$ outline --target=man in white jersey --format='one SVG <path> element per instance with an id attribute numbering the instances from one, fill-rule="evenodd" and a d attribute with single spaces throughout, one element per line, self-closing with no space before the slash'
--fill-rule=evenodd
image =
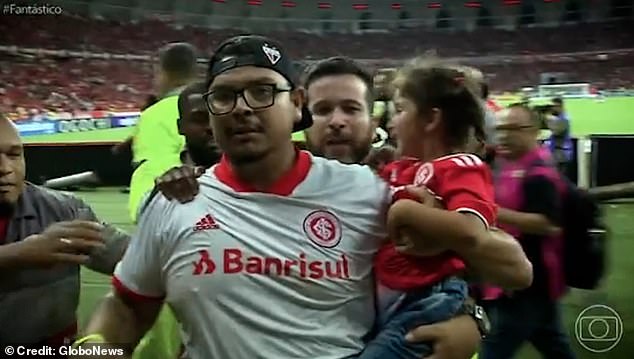
<path id="1" fill-rule="evenodd" d="M 275 42 L 264 38 L 249 36 L 230 39 L 221 45 L 210 62 L 208 104 L 215 136 L 226 157 L 201 178 L 200 195 L 186 205 L 169 202 L 162 196 L 155 197 L 140 218 L 138 233 L 116 271 L 113 281 L 117 292 L 105 301 L 87 329 L 91 342 L 122 343 L 132 347 L 153 321 L 163 299 L 172 307 L 186 334 L 184 342 L 191 358 L 344 358 L 357 355 L 363 348 L 363 336 L 370 332 L 374 319 L 372 258 L 385 236 L 384 211 L 389 199 L 389 188 L 366 167 L 345 165 L 312 156 L 294 149 L 290 140 L 290 132 L 310 126 L 310 117 L 303 105 L 304 93 L 295 87 L 290 61 Z"/>

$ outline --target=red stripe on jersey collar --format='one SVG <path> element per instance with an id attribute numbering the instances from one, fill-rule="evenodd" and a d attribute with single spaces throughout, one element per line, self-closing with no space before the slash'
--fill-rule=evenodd
<path id="1" fill-rule="evenodd" d="M 266 190 L 263 191 L 255 189 L 252 185 L 243 181 L 236 176 L 228 159 L 223 155 L 219 163 L 214 168 L 214 173 L 217 179 L 237 192 L 258 192 L 274 194 L 282 196 L 287 196 L 291 194 L 298 185 L 304 181 L 310 169 L 312 163 L 311 156 L 308 152 L 304 151 L 296 150 L 296 158 L 292 168 L 290 169 Z"/>

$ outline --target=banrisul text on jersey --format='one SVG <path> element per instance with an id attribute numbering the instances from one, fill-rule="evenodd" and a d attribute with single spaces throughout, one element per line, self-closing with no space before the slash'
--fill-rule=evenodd
<path id="1" fill-rule="evenodd" d="M 343 253 L 338 260 L 315 260 L 307 257 L 306 253 L 301 253 L 295 258 L 289 258 L 269 257 L 245 254 L 243 250 L 238 248 L 233 248 L 229 249 L 224 249 L 222 259 L 223 263 L 219 266 L 212 260 L 208 250 L 203 250 L 199 251 L 199 260 L 193 263 L 193 275 L 213 274 L 220 267 L 224 274 L 247 274 L 277 276 L 293 276 L 302 278 L 319 279 L 325 278 L 334 279 L 345 279 L 350 278 L 349 265 L 348 258 Z"/>

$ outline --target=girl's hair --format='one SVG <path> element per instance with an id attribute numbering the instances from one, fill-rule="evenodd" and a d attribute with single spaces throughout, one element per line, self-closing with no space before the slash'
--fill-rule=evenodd
<path id="1" fill-rule="evenodd" d="M 399 70 L 394 81 L 394 86 L 400 91 L 401 95 L 413 101 L 417 108 L 418 113 L 425 114 L 435 108 L 441 111 L 442 119 L 445 129 L 447 144 L 452 147 L 462 147 L 468 144 L 471 128 L 478 137 L 484 136 L 484 113 L 481 101 L 478 95 L 478 83 L 459 66 L 441 63 L 437 58 L 430 57 L 428 58 L 416 58 Z"/>

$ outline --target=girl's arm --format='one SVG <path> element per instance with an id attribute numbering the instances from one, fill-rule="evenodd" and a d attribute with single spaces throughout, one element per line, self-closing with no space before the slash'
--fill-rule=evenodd
<path id="1" fill-rule="evenodd" d="M 398 201 L 392 205 L 388 213 L 388 226 L 391 238 L 396 239 L 400 237 L 399 231 L 406 227 L 410 235 L 409 238 L 419 239 L 426 241 L 434 247 L 458 252 L 472 249 L 478 245 L 480 239 L 487 235 L 487 229 L 481 218 L 474 214 L 434 208 L 408 199 Z M 429 243 L 429 239 L 433 239 L 433 243 Z"/>

